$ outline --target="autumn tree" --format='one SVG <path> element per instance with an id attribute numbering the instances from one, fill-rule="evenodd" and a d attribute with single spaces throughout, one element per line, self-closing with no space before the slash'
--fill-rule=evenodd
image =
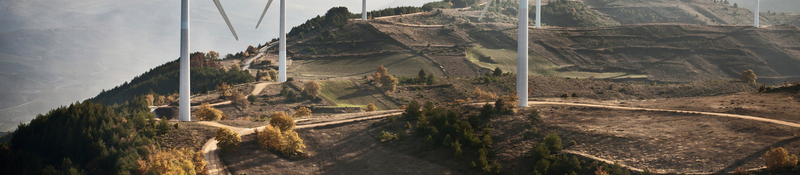
<path id="1" fill-rule="evenodd" d="M 752 83 L 756 83 L 757 77 L 753 70 L 749 69 L 747 70 L 746 70 L 741 74 L 740 79 L 741 80 L 745 82 Z"/>
<path id="2" fill-rule="evenodd" d="M 222 97 L 223 99 L 229 97 L 231 94 L 230 89 L 231 91 L 232 87 L 226 83 L 224 82 L 221 83 L 221 84 L 217 86 L 217 90 L 221 99 Z"/>
<path id="3" fill-rule="evenodd" d="M 496 99 L 497 97 L 497 95 L 491 92 L 486 91 L 482 91 L 479 87 L 476 87 L 474 91 L 475 98 L 479 100 L 487 100 Z"/>
<path id="4" fill-rule="evenodd" d="M 387 73 L 386 75 L 381 76 L 381 86 L 385 89 L 391 92 L 393 92 L 396 90 L 396 86 L 399 82 L 398 78 L 394 77 L 394 76 Z"/>
<path id="5" fill-rule="evenodd" d="M 147 94 L 149 95 L 146 95 L 145 99 L 148 106 L 153 106 L 154 104 L 154 96 L 151 94 Z"/>
<path id="6" fill-rule="evenodd" d="M 211 107 L 209 103 L 202 103 L 199 109 L 198 110 L 194 112 L 196 116 L 199 120 L 208 121 L 215 121 L 220 120 L 226 117 L 222 111 Z"/>
<path id="7" fill-rule="evenodd" d="M 285 131 L 293 129 L 295 126 L 295 122 L 293 118 L 289 116 L 284 112 L 282 111 L 278 111 L 280 112 L 275 112 L 270 116 L 271 118 L 269 124 L 280 129 L 281 131 Z"/>
<path id="8" fill-rule="evenodd" d="M 388 70 L 382 65 L 376 69 L 376 71 L 372 76 L 373 80 L 378 81 L 380 81 L 382 76 L 387 75 L 388 75 Z"/>
<path id="9" fill-rule="evenodd" d="M 249 107 L 250 103 L 251 102 L 247 100 L 247 96 L 245 95 L 240 91 L 235 91 L 233 92 L 232 92 L 230 97 L 228 99 L 238 106 L 243 107 Z"/>
<path id="10" fill-rule="evenodd" d="M 294 114 L 292 117 L 294 118 L 298 118 L 303 117 L 310 116 L 312 115 L 312 111 L 309 109 L 305 107 L 300 107 Z"/>
<path id="11" fill-rule="evenodd" d="M 240 71 L 242 70 L 240 65 L 237 63 L 233 63 L 231 66 L 230 70 L 233 71 Z"/>
<path id="12" fill-rule="evenodd" d="M 791 157 L 785 148 L 779 147 L 775 148 L 771 147 L 769 151 L 764 155 L 765 164 L 768 170 L 775 172 L 776 171 L 780 171 L 790 169 L 796 166 L 798 160 L 796 155 L 791 155 Z"/>
<path id="13" fill-rule="evenodd" d="M 368 112 L 375 111 L 377 110 L 376 105 L 375 107 L 374 103 L 369 103 L 366 108 L 365 110 Z"/>
<path id="14" fill-rule="evenodd" d="M 278 71 L 273 69 L 269 69 L 268 72 L 267 72 L 270 77 L 270 79 L 274 80 L 272 81 L 277 81 L 278 79 Z"/>
<path id="15" fill-rule="evenodd" d="M 222 127 L 217 130 L 215 138 L 218 141 L 217 146 L 223 150 L 223 151 L 227 152 L 231 151 L 236 148 L 241 141 L 239 134 L 226 127 Z"/>
<path id="16" fill-rule="evenodd" d="M 257 52 L 256 48 L 255 48 L 251 45 L 250 45 L 246 48 L 246 52 L 249 53 L 255 53 Z"/>
<path id="17" fill-rule="evenodd" d="M 311 80 L 304 85 L 304 90 L 307 94 L 307 95 L 311 96 L 312 99 L 317 97 L 321 92 L 321 86 L 316 82 L 312 80 Z"/>
<path id="18" fill-rule="evenodd" d="M 206 54 L 206 58 L 209 60 L 218 60 L 219 58 L 219 53 L 212 50 L 210 51 Z"/>

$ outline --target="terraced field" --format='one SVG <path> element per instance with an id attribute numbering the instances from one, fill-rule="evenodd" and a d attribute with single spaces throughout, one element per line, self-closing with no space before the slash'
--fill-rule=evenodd
<path id="1" fill-rule="evenodd" d="M 389 106 L 383 104 L 376 98 L 370 95 L 370 91 L 366 91 L 356 86 L 354 82 L 350 80 L 339 80 L 335 81 L 323 81 L 319 83 L 322 88 L 321 98 L 326 101 L 330 103 L 334 106 L 343 107 L 359 107 L 364 108 L 370 103 L 374 103 L 378 110 L 394 109 L 398 108 L 389 103 Z M 377 96 L 383 96 L 383 94 L 374 94 Z M 370 86 L 368 85 L 362 85 L 365 86 Z"/>
<path id="2" fill-rule="evenodd" d="M 311 78 L 315 79 L 322 78 L 345 77 L 358 77 L 372 74 L 378 66 L 383 65 L 388 69 L 389 73 L 398 76 L 416 76 L 421 68 L 422 69 L 437 76 L 445 76 L 444 72 L 433 62 L 426 58 L 418 56 L 414 54 L 406 53 L 398 54 L 384 56 L 360 57 L 336 58 L 322 58 L 298 60 L 293 60 L 292 65 L 288 69 L 288 77 Z"/>
<path id="3" fill-rule="evenodd" d="M 528 65 L 530 74 L 564 77 L 590 78 L 591 77 L 607 79 L 634 78 L 646 78 L 648 75 L 622 72 L 596 72 L 574 71 L 558 71 L 559 66 L 544 58 L 536 53 L 530 52 Z M 514 49 L 491 49 L 483 47 L 475 47 L 467 50 L 467 59 L 473 63 L 486 68 L 493 69 L 498 67 L 504 71 L 512 72 L 516 72 L 517 68 L 517 51 Z"/>

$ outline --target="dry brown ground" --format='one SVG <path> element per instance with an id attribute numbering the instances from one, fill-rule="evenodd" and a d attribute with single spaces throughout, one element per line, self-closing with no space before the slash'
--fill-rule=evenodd
<path id="1" fill-rule="evenodd" d="M 744 92 L 735 94 L 707 97 L 697 97 L 657 100 L 652 100 L 637 102 L 632 102 L 622 105 L 627 106 L 633 106 L 651 108 L 671 109 L 714 112 L 747 115 L 775 119 L 797 123 L 800 123 L 800 102 L 795 95 L 783 93 L 768 93 Z"/>
<path id="2" fill-rule="evenodd" d="M 244 173 L 251 174 L 452 174 L 456 172 L 449 168 L 397 152 L 384 146 L 375 138 L 379 128 L 370 127 L 370 121 L 315 129 L 304 129 L 296 130 L 307 146 L 305 153 L 309 154 L 309 158 L 301 158 L 287 159 L 258 147 L 255 135 L 250 135 L 243 137 L 239 148 L 235 151 L 220 154 L 221 159 L 233 174 L 240 174 Z"/>
<path id="3" fill-rule="evenodd" d="M 179 122 L 179 129 L 172 128 L 169 132 L 165 134 L 160 136 L 156 136 L 154 140 L 163 148 L 170 148 L 174 149 L 181 148 L 188 148 L 196 151 L 200 150 L 205 142 L 210 139 L 214 137 L 216 132 L 217 128 L 209 126 L 198 124 L 194 122 Z M 174 126 L 174 122 L 170 123 L 170 127 Z"/>

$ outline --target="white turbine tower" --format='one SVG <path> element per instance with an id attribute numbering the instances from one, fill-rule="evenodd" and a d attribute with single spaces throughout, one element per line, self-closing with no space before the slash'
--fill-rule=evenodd
<path id="1" fill-rule="evenodd" d="M 181 0 L 181 27 L 180 66 L 179 109 L 179 121 L 191 121 L 190 104 L 190 71 L 189 48 L 189 39 L 190 25 L 189 0 Z M 232 33 L 238 42 L 238 37 L 220 3 L 218 0 L 213 0 Z"/>
<path id="2" fill-rule="evenodd" d="M 756 0 L 756 5 L 754 13 L 754 27 L 758 28 L 759 26 L 759 17 L 760 13 L 759 15 L 760 5 L 760 0 Z"/>
<path id="3" fill-rule="evenodd" d="M 278 82 L 286 82 L 286 54 L 286 35 L 285 28 L 286 30 L 285 23 L 285 0 L 280 0 L 280 24 L 279 55 L 279 73 Z M 257 29 L 260 24 L 265 14 L 269 8 L 273 0 L 269 0 L 256 27 Z"/>
<path id="4" fill-rule="evenodd" d="M 528 41 L 528 0 L 520 0 L 519 15 L 518 44 L 517 76 L 517 94 L 519 97 L 519 102 L 518 107 L 528 107 Z"/>
<path id="5" fill-rule="evenodd" d="M 541 14 L 541 0 L 536 0 L 536 13 L 535 28 L 540 28 Z"/>
<path id="6" fill-rule="evenodd" d="M 362 20 L 365 20 L 363 21 L 367 20 L 366 7 L 366 0 L 362 0 Z"/>

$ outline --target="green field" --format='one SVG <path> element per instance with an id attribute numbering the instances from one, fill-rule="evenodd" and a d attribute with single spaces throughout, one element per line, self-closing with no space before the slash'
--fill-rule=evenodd
<path id="1" fill-rule="evenodd" d="M 370 103 L 374 103 L 378 110 L 395 109 L 397 106 L 385 106 L 375 98 L 370 95 L 370 91 L 365 91 L 360 89 L 350 80 L 339 80 L 335 81 L 323 81 L 319 83 L 322 88 L 322 92 L 320 95 L 322 99 L 332 104 L 332 106 L 345 107 L 360 107 L 364 108 Z M 384 94 L 376 94 L 376 96 L 382 97 Z M 366 87 L 367 87 L 372 85 L 361 84 Z"/>
<path id="2" fill-rule="evenodd" d="M 587 78 L 591 77 L 604 79 L 608 78 L 612 79 L 627 78 L 646 78 L 646 75 L 621 72 L 601 72 L 565 71 L 560 72 L 556 70 L 561 67 L 535 53 L 530 52 L 529 57 L 528 66 L 530 74 L 563 77 L 568 77 Z M 472 62 L 482 67 L 492 69 L 499 68 L 506 72 L 516 72 L 517 60 L 517 51 L 510 49 L 490 49 L 482 47 L 475 47 L 467 50 L 467 59 Z"/>
<path id="3" fill-rule="evenodd" d="M 320 78 L 348 77 L 370 75 L 375 72 L 375 70 L 378 66 L 383 65 L 387 68 L 390 74 L 397 76 L 407 76 L 411 77 L 417 75 L 420 69 L 424 69 L 426 73 L 431 73 L 437 76 L 444 76 L 444 72 L 429 59 L 411 54 L 396 54 L 396 55 L 365 57 L 339 58 L 327 58 L 303 60 L 294 60 L 287 73 L 289 77 L 298 77 L 319 79 Z"/>

